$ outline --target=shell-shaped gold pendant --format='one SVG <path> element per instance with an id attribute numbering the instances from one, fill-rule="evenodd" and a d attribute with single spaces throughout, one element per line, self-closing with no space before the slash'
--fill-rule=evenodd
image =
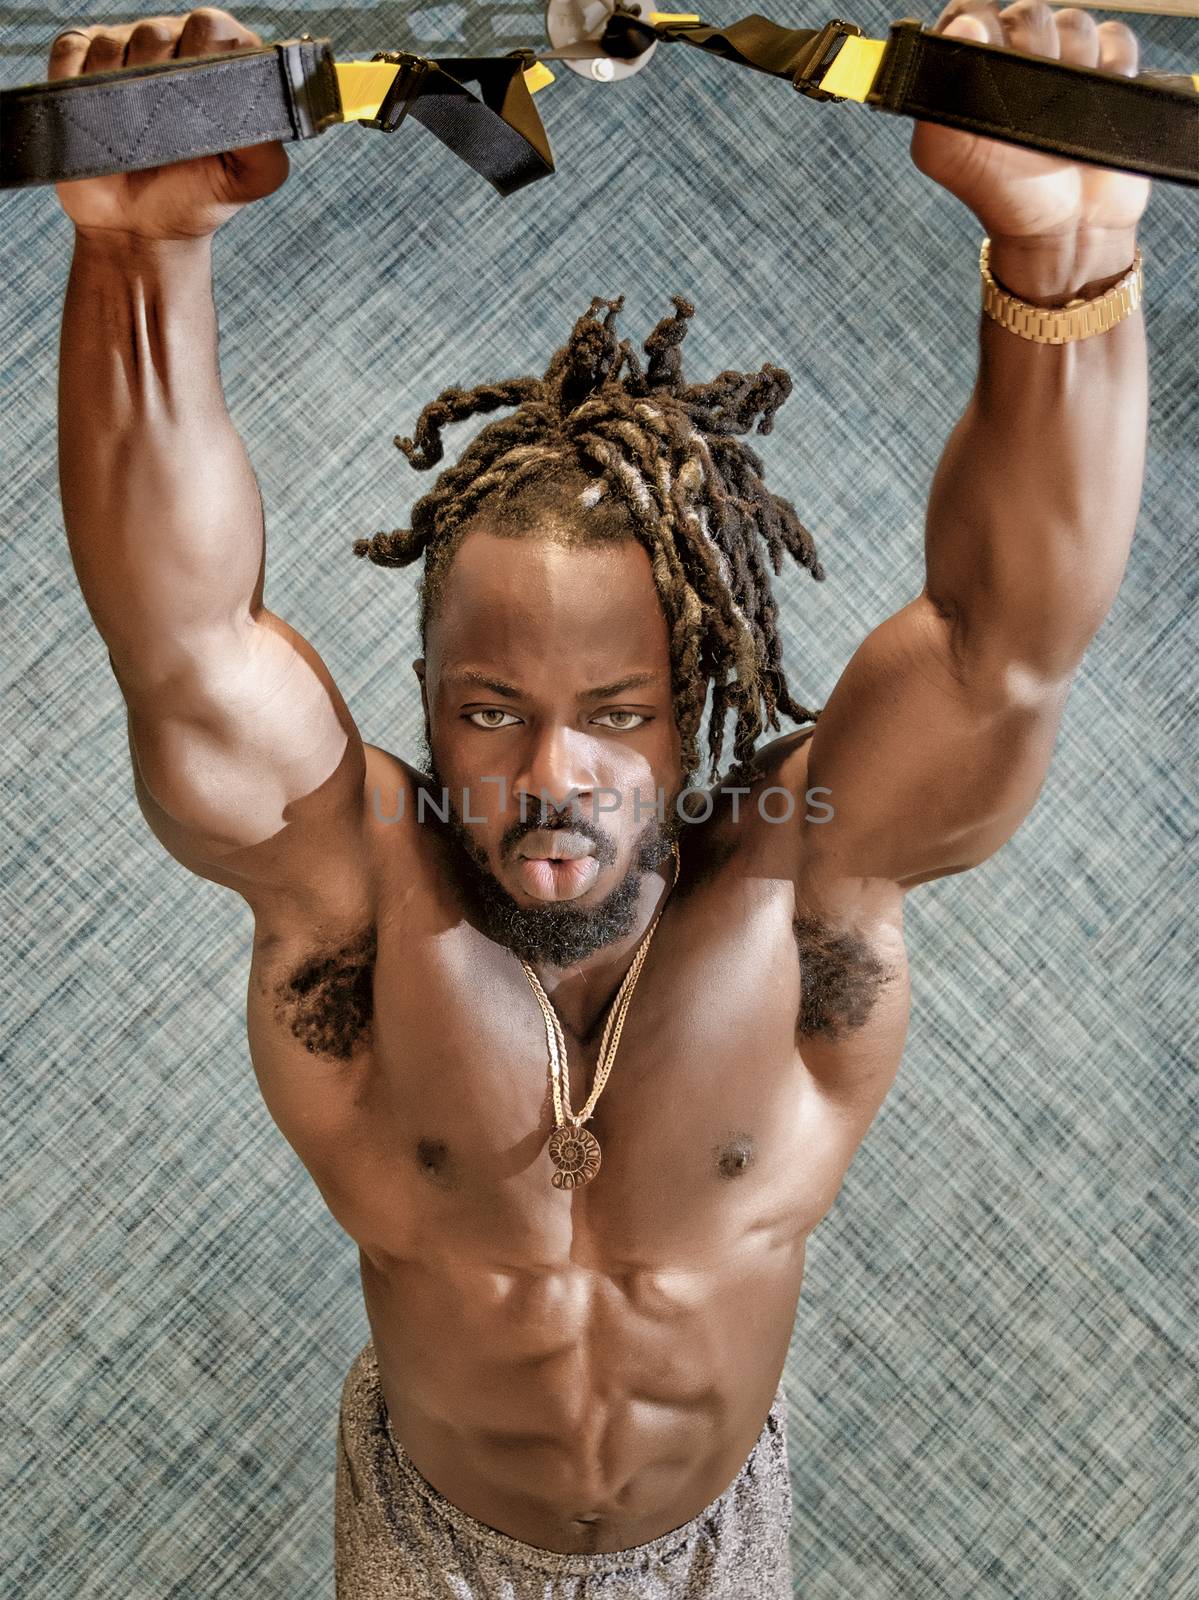
<path id="1" fill-rule="evenodd" d="M 552 1186 L 561 1189 L 570 1189 L 590 1182 L 599 1170 L 601 1162 L 600 1146 L 596 1138 L 584 1127 L 569 1122 L 554 1130 L 549 1140 L 548 1148 L 551 1159 L 557 1169 L 551 1177 Z"/>

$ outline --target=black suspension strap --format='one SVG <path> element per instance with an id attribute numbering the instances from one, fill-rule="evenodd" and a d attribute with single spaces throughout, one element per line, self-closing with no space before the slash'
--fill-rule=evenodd
<path id="1" fill-rule="evenodd" d="M 0 188 L 18 188 L 143 169 L 276 140 L 288 142 L 317 138 L 334 125 L 352 121 L 393 133 L 408 116 L 420 123 L 505 196 L 554 171 L 553 158 L 525 76 L 532 50 L 506 57 L 426 59 L 407 52 L 380 52 L 369 62 L 336 63 L 329 39 L 305 37 L 206 56 L 176 58 L 0 91 Z M 477 81 L 478 96 L 465 86 Z"/>
<path id="2" fill-rule="evenodd" d="M 211 55 L 149 63 L 0 90 L 0 188 L 19 188 L 138 170 L 274 140 L 289 142 L 318 137 L 336 124 L 350 122 L 392 133 L 411 117 L 505 196 L 555 172 L 553 156 L 532 96 L 554 79 L 545 62 L 593 57 L 628 62 L 658 43 L 690 45 L 757 71 L 788 79 L 797 91 L 818 102 L 858 102 L 879 111 L 952 126 L 1078 160 L 1199 187 L 1199 77 L 1147 72 L 1128 78 L 935 34 L 914 18 L 893 22 L 886 40 L 866 39 L 854 24 L 836 18 L 817 29 L 788 29 L 754 13 L 724 28 L 707 27 L 697 16 L 651 12 L 645 18 L 614 9 L 599 36 L 543 53 L 525 47 L 500 57 L 425 57 L 406 51 L 377 53 L 370 61 L 336 62 L 329 40 L 310 36 Z"/>
<path id="3" fill-rule="evenodd" d="M 790 79 L 797 90 L 819 100 L 856 100 L 880 111 L 950 126 L 1077 160 L 1199 187 L 1199 75 L 1141 74 L 1130 78 L 934 33 L 917 20 L 906 17 L 891 24 L 887 41 L 865 39 L 856 25 L 836 18 L 817 31 L 786 29 L 755 13 L 723 29 L 677 21 L 648 28 L 640 21 L 618 13 L 610 19 L 603 37 L 607 54 L 641 53 L 650 39 L 684 42 L 762 72 Z"/>

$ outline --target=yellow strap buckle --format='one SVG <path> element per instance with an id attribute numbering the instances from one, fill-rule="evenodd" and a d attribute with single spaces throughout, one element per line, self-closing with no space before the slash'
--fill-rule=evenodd
<path id="1" fill-rule="evenodd" d="M 534 94 L 542 88 L 555 81 L 554 75 L 543 62 L 535 62 L 533 66 L 525 70 L 524 77 L 530 94 Z"/>
<path id="2" fill-rule="evenodd" d="M 838 99 L 848 99 L 864 104 L 876 76 L 888 41 L 851 36 L 846 38 L 834 62 L 819 82 L 821 89 Z"/>
<path id="3" fill-rule="evenodd" d="M 843 91 L 830 88 L 833 71 L 846 47 L 861 37 L 861 30 L 857 25 L 838 18 L 830 21 L 814 34 L 803 48 L 799 64 L 792 79 L 793 87 L 799 92 L 817 101 L 839 100 L 848 97 Z M 853 74 L 845 73 L 849 88 L 856 86 Z"/>

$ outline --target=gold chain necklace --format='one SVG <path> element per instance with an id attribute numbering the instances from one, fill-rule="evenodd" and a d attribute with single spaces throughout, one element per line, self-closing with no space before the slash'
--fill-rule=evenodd
<path id="1" fill-rule="evenodd" d="M 602 1156 L 597 1138 L 582 1125 L 591 1116 L 613 1065 L 628 1007 L 665 904 L 665 899 L 638 947 L 630 967 L 615 997 L 603 1034 L 595 1079 L 589 1098 L 576 1116 L 570 1109 L 569 1068 L 565 1041 L 560 1022 L 531 965 L 522 959 L 521 965 L 542 1009 L 545 1022 L 556 1128 L 549 1138 L 548 1151 L 556 1169 L 551 1178 L 552 1186 L 566 1190 L 590 1182 L 599 1170 Z M 675 871 L 670 891 L 677 884 L 680 866 L 677 842 L 672 847 Z"/>

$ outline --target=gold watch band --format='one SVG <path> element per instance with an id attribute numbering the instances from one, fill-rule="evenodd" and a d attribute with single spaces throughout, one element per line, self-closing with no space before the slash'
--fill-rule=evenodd
<path id="1" fill-rule="evenodd" d="M 1103 295 L 1087 300 L 1079 297 L 1058 308 L 1040 307 L 1021 300 L 1001 288 L 991 274 L 989 262 L 991 240 L 985 237 L 980 252 L 980 269 L 982 284 L 982 307 L 985 313 L 1002 326 L 1029 340 L 1040 343 L 1061 344 L 1107 331 L 1135 311 L 1141 303 L 1143 291 L 1143 259 L 1140 247 L 1136 249 L 1133 264 L 1125 275 Z"/>

